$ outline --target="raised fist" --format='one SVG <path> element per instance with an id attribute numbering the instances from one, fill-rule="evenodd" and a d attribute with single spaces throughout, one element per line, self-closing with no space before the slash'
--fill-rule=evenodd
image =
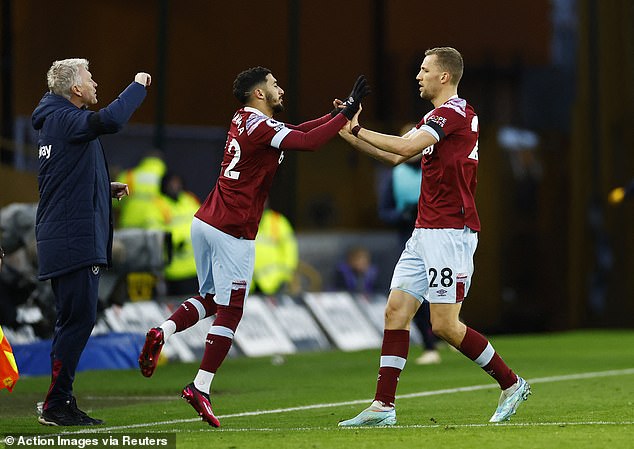
<path id="1" fill-rule="evenodd" d="M 151 84 L 151 77 L 148 73 L 142 72 L 138 72 L 140 73 L 137 73 L 134 79 L 138 83 L 144 85 L 142 86 L 149 87 Z"/>

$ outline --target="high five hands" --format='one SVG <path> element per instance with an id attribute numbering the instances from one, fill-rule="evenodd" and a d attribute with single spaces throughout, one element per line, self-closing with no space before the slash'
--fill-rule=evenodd
<path id="1" fill-rule="evenodd" d="M 336 99 L 332 102 L 335 109 L 331 112 L 333 116 L 340 112 L 349 120 L 352 120 L 355 115 L 360 111 L 361 105 L 361 100 L 370 94 L 371 90 L 364 75 L 360 75 L 357 79 L 349 95 L 345 101 Z"/>

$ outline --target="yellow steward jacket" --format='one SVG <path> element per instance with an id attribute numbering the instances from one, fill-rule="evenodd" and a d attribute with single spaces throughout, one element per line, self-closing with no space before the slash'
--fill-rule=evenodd
<path id="1" fill-rule="evenodd" d="M 252 288 L 256 286 L 265 294 L 270 295 L 278 292 L 281 287 L 292 280 L 298 264 L 298 249 L 294 231 L 288 220 L 281 214 L 270 209 L 265 209 L 260 222 L 255 242 L 255 261 Z"/>
<path id="2" fill-rule="evenodd" d="M 146 157 L 134 168 L 123 172 L 117 179 L 117 181 L 127 184 L 131 195 L 120 202 L 116 201 L 113 203 L 120 208 L 119 219 L 119 226 L 123 228 L 133 228 L 156 229 L 156 212 L 152 210 L 154 201 L 160 194 L 161 180 L 166 171 L 166 165 L 162 159 L 155 157 Z"/>
<path id="3" fill-rule="evenodd" d="M 172 233 L 173 256 L 171 263 L 166 267 L 164 272 L 166 280 L 171 281 L 181 280 L 196 277 L 196 269 L 190 231 L 193 217 L 200 206 L 200 202 L 196 196 L 189 192 L 182 191 L 176 200 L 164 195 L 160 196 L 155 203 L 157 205 L 156 209 L 163 215 L 163 229 Z"/>

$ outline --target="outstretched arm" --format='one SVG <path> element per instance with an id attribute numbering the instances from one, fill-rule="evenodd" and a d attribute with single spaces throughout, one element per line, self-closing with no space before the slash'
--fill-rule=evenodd
<path id="1" fill-rule="evenodd" d="M 151 77 L 147 73 L 141 72 L 135 76 L 135 80 L 113 101 L 108 105 L 96 112 L 79 109 L 68 114 L 64 118 L 63 124 L 66 128 L 66 133 L 72 141 L 87 141 L 92 140 L 103 134 L 109 134 L 118 132 L 129 119 L 133 113 L 142 103 L 146 95 L 146 89 L 151 83 Z"/>
<path id="2" fill-rule="evenodd" d="M 424 130 L 410 131 L 402 137 L 380 133 L 363 128 L 359 124 L 359 111 L 350 122 L 349 127 L 351 134 L 359 140 L 369 145 L 380 152 L 372 151 L 369 154 L 374 157 L 376 156 L 388 158 L 388 160 L 397 161 L 395 165 L 416 155 L 426 148 L 438 142 L 436 138 Z M 382 154 L 387 153 L 398 156 L 396 159 Z M 362 144 L 362 151 L 366 152 L 370 149 Z"/>
<path id="3" fill-rule="evenodd" d="M 352 130 L 359 124 L 358 120 L 362 107 L 349 124 L 339 132 L 340 136 L 356 149 L 370 156 L 379 161 L 387 164 L 393 166 L 397 165 L 417 155 L 425 148 L 437 142 L 434 137 L 423 131 L 411 131 L 407 133 L 402 137 L 377 133 L 363 128 L 355 130 L 357 136 L 353 135 Z M 387 148 L 381 147 L 380 145 L 383 138 L 388 141 L 397 143 L 396 151 L 391 151 Z M 414 140 L 415 136 L 422 133 L 431 139 L 428 144 L 426 139 Z M 366 140 L 359 134 L 366 131 L 370 137 Z M 380 137 L 376 139 L 380 144 L 376 144 L 371 141 L 375 135 Z"/>
<path id="4" fill-rule="evenodd" d="M 307 121 L 298 125 L 287 124 L 287 127 L 293 130 L 299 130 L 297 131 L 307 132 L 331 120 L 333 117 L 330 113 L 323 116 L 313 120 Z"/>
<path id="5" fill-rule="evenodd" d="M 337 111 L 340 105 L 344 107 L 339 112 L 331 113 L 331 119 L 311 130 L 305 133 L 298 130 L 290 130 L 282 139 L 279 148 L 283 150 L 314 150 L 320 147 L 337 134 L 342 127 L 357 114 L 360 108 L 361 100 L 371 92 L 365 77 L 362 75 L 357 78 L 351 93 L 345 103 L 337 100 L 333 103 Z"/>
<path id="6" fill-rule="evenodd" d="M 339 114 L 325 123 L 307 132 L 303 132 L 298 130 L 291 130 L 288 134 L 282 141 L 279 148 L 285 150 L 313 151 L 317 149 L 334 137 L 347 122 L 346 116 Z"/>
<path id="7" fill-rule="evenodd" d="M 151 84 L 151 75 L 141 72 L 136 74 L 134 82 L 120 94 L 118 98 L 93 116 L 93 124 L 99 134 L 118 132 L 122 127 L 130 118 L 132 114 L 140 105 L 146 95 L 146 90 Z"/>
<path id="8" fill-rule="evenodd" d="M 362 152 L 383 163 L 393 166 L 398 165 L 408 158 L 403 157 L 389 152 L 384 151 L 352 135 L 348 126 L 345 126 L 338 134 L 355 149 Z"/>
<path id="9" fill-rule="evenodd" d="M 333 105 L 334 109 L 330 113 L 316 119 L 302 123 L 298 125 L 287 124 L 287 127 L 291 129 L 300 131 L 307 132 L 327 122 L 336 116 L 340 112 L 344 109 L 345 105 L 343 101 L 336 98 L 333 101 Z"/>

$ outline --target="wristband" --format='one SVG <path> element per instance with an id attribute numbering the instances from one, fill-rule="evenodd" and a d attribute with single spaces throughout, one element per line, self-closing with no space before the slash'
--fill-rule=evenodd
<path id="1" fill-rule="evenodd" d="M 362 128 L 359 124 L 356 124 L 351 130 L 351 134 L 356 137 L 358 136 L 358 134 Z"/>

